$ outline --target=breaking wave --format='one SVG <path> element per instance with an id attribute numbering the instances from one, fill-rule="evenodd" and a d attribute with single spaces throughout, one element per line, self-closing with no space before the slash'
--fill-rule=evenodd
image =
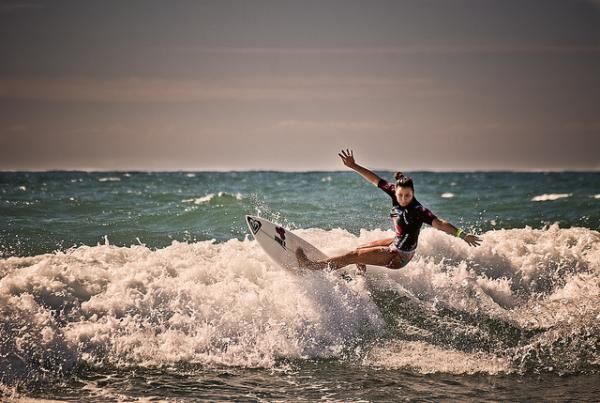
<path id="1" fill-rule="evenodd" d="M 552 201 L 564 198 L 568 198 L 572 196 L 572 194 L 570 193 L 562 193 L 560 194 L 544 194 L 533 197 L 531 200 L 532 201 L 538 202 L 543 201 Z"/>
<path id="2" fill-rule="evenodd" d="M 405 269 L 394 271 L 370 266 L 365 276 L 356 276 L 354 266 L 346 270 L 347 276 L 326 272 L 295 274 L 274 265 L 254 241 L 233 239 L 226 242 L 174 243 L 156 251 L 141 245 L 119 247 L 106 244 L 29 257 L 13 257 L 0 260 L 0 377 L 2 383 L 32 382 L 75 372 L 81 366 L 126 368 L 189 365 L 203 366 L 274 367 L 291 360 L 322 359 L 349 360 L 373 367 L 408 368 L 425 373 L 506 373 L 557 372 L 562 374 L 597 373 L 600 366 L 600 303 L 600 232 L 582 228 L 561 229 L 556 225 L 537 231 L 529 228 L 486 232 L 481 247 L 475 248 L 433 229 L 423 230 L 417 255 Z M 343 230 L 308 229 L 295 231 L 330 256 L 391 234 L 381 230 L 361 230 L 359 237 Z"/>
<path id="3" fill-rule="evenodd" d="M 222 198 L 226 199 L 239 200 L 237 201 L 243 200 L 243 195 L 240 193 L 236 193 L 235 195 L 231 195 L 225 192 L 220 192 L 216 193 L 210 193 L 204 196 L 195 198 L 191 198 L 182 200 L 182 203 L 192 203 L 197 205 L 199 204 L 203 204 L 211 202 L 214 198 Z"/>

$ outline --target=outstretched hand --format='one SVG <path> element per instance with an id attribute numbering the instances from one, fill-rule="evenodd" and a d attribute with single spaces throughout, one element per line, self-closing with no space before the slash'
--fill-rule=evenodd
<path id="1" fill-rule="evenodd" d="M 352 168 L 357 165 L 354 159 L 353 151 L 348 149 L 346 150 L 342 150 L 340 154 L 339 152 L 338 154 L 342 160 L 342 161 L 346 167 Z"/>
<path id="2" fill-rule="evenodd" d="M 482 241 L 480 238 L 472 234 L 468 234 L 464 236 L 463 240 L 469 244 L 469 245 L 474 247 L 479 246 Z"/>

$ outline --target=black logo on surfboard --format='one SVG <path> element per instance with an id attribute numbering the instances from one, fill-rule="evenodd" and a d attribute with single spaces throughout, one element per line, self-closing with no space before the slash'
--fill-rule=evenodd
<path id="1" fill-rule="evenodd" d="M 274 239 L 277 242 L 285 249 L 286 248 L 285 237 L 285 229 L 281 227 L 276 227 L 276 231 L 279 236 L 275 236 Z"/>
<path id="2" fill-rule="evenodd" d="M 254 236 L 259 231 L 262 225 L 261 222 L 251 217 L 247 217 L 248 222 L 251 230 Z"/>

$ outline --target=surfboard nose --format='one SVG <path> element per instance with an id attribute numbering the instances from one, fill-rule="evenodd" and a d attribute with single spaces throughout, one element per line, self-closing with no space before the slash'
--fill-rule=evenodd
<path id="1" fill-rule="evenodd" d="M 257 235 L 256 234 L 260 229 L 262 225 L 260 221 L 255 217 L 248 215 L 246 215 L 246 219 L 249 227 L 253 235 Z"/>

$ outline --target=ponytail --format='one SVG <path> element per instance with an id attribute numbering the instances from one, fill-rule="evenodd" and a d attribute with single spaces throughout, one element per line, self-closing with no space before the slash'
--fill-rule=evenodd
<path id="1" fill-rule="evenodd" d="M 398 171 L 395 174 L 396 183 L 396 187 L 407 187 L 411 188 L 414 193 L 414 186 L 412 178 L 409 177 L 404 175 L 403 172 Z"/>

